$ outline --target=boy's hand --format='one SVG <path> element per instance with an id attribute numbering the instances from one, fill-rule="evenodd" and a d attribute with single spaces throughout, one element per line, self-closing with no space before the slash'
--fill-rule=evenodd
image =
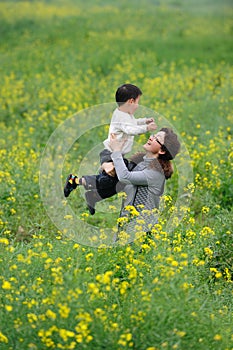
<path id="1" fill-rule="evenodd" d="M 154 123 L 154 118 L 147 118 L 146 120 L 146 124 Z"/>
<path id="2" fill-rule="evenodd" d="M 115 168 L 113 162 L 104 162 L 101 166 L 102 170 L 103 170 L 109 175 L 113 177 L 116 175 Z"/>
<path id="3" fill-rule="evenodd" d="M 157 129 L 157 125 L 153 122 L 149 124 L 148 123 L 147 130 L 148 131 L 152 131 Z"/>

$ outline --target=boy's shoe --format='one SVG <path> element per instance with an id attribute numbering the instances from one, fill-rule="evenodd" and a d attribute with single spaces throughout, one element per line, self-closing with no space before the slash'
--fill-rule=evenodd
<path id="1" fill-rule="evenodd" d="M 91 215 L 94 215 L 95 213 L 95 208 L 91 206 L 87 203 L 87 207 Z"/>
<path id="2" fill-rule="evenodd" d="M 71 174 L 67 176 L 66 182 L 64 188 L 64 196 L 67 197 L 68 197 L 73 190 L 76 189 L 76 188 L 78 185 L 75 180 L 76 179 L 78 179 L 78 177 Z"/>

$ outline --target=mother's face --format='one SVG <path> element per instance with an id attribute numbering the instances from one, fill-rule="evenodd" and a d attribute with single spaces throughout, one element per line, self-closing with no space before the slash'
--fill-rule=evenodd
<path id="1" fill-rule="evenodd" d="M 150 136 L 147 142 L 143 147 L 145 150 L 146 151 L 154 154 L 158 154 L 161 152 L 165 153 L 162 150 L 162 145 L 164 144 L 165 136 L 165 132 L 163 131 L 159 131 L 159 132 L 155 134 Z"/>

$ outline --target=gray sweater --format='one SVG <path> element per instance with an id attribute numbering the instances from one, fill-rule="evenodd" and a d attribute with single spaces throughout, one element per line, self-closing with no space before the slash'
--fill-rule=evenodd
<path id="1" fill-rule="evenodd" d="M 122 183 L 126 184 L 124 191 L 126 192 L 127 196 L 123 203 L 123 207 L 129 205 L 136 206 L 139 204 L 143 204 L 145 209 L 150 210 L 155 208 L 159 208 L 160 197 L 163 193 L 164 189 L 165 179 L 164 173 L 159 171 L 153 166 L 154 158 L 147 158 L 145 155 L 142 162 L 141 162 L 131 171 L 128 170 L 123 160 L 122 156 L 120 152 L 113 152 L 111 155 L 119 181 Z M 124 214 L 123 211 L 121 216 Z"/>

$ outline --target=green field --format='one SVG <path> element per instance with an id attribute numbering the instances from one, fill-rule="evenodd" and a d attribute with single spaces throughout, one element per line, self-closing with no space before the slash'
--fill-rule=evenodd
<path id="1" fill-rule="evenodd" d="M 121 350 L 125 349 L 144 350 L 233 350 L 232 306 L 233 264 L 232 200 L 233 196 L 233 103 L 233 41 L 233 7 L 231 0 L 143 0 L 129 1 L 79 0 L 15 1 L 0 1 L 0 142 L 1 146 L 0 197 L 0 350 L 27 350 L 60 349 Z M 182 152 L 175 166 L 175 175 L 167 183 L 164 207 L 159 223 L 152 230 L 152 238 L 143 236 L 132 244 L 109 248 L 104 245 L 105 236 L 117 222 L 121 199 L 116 197 L 98 205 L 97 215 L 90 217 L 79 190 L 66 201 L 62 197 L 62 186 L 68 173 L 77 171 L 86 158 L 91 170 L 98 170 L 98 153 L 88 154 L 107 137 L 109 118 L 100 114 L 100 126 L 94 128 L 85 117 L 89 110 L 113 104 L 116 87 L 124 83 L 131 83 L 139 86 L 143 92 L 140 112 L 157 113 L 165 118 L 157 121 L 160 127 L 165 120 L 176 129 L 188 152 L 188 165 L 193 171 L 185 173 L 186 166 Z M 73 145 L 58 165 L 62 175 L 54 180 L 61 194 L 55 206 L 62 202 L 64 206 L 64 216 L 58 212 L 62 228 L 49 217 L 43 199 L 41 167 L 48 142 L 52 134 L 72 116 L 77 116 L 79 130 L 87 130 Z M 87 224 L 99 229 L 104 243 L 97 248 L 82 244 L 78 237 L 88 235 Z M 188 185 L 182 191 L 188 191 L 191 200 L 180 207 L 182 221 L 175 206 L 182 178 L 178 170 L 183 159 L 183 175 Z M 81 218 L 74 237 L 66 228 L 73 218 L 68 211 L 72 205 L 74 215 Z M 148 135 L 135 137 L 136 146 L 143 144 Z M 169 217 L 180 224 L 171 230 Z M 59 156 L 59 150 L 65 142 L 63 138 L 54 151 Z M 72 135 L 72 124 L 67 130 L 67 141 Z M 49 171 L 57 171 L 52 161 L 48 165 Z"/>

